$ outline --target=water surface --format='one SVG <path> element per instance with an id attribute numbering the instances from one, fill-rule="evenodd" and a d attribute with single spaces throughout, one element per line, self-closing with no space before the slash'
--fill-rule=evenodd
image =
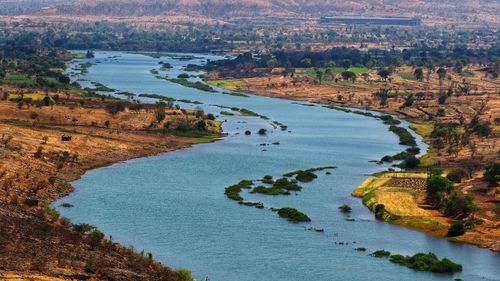
<path id="1" fill-rule="evenodd" d="M 394 253 L 411 255 L 418 252 L 434 252 L 440 257 L 447 257 L 464 265 L 464 272 L 453 275 L 466 280 L 500 280 L 500 256 L 489 251 L 430 237 L 418 232 L 375 220 L 373 216 L 358 199 L 351 197 L 350 192 L 371 173 L 388 168 L 368 162 L 406 149 L 382 122 L 375 119 L 316 106 L 303 106 L 290 101 L 254 96 L 248 98 L 209 93 L 183 87 L 154 77 L 150 70 L 159 68 L 158 61 L 170 62 L 175 69 L 159 72 L 174 79 L 188 63 L 202 63 L 208 59 L 221 59 L 215 56 L 195 55 L 201 57 L 187 62 L 167 57 L 155 58 L 137 54 L 106 52 L 98 52 L 92 61 L 97 62 L 80 83 L 89 87 L 90 80 L 100 82 L 110 87 L 135 93 L 153 93 L 177 98 L 201 101 L 204 111 L 218 114 L 222 109 L 212 105 L 246 108 L 269 117 L 269 122 L 256 117 L 218 116 L 225 121 L 223 127 L 228 136 L 217 142 L 193 147 L 152 157 L 132 160 L 87 172 L 80 180 L 73 182 L 76 192 L 59 201 L 72 203 L 75 208 L 59 209 L 74 222 L 86 222 L 97 226 L 116 241 L 153 254 L 156 259 L 174 268 L 190 268 L 197 279 L 208 277 L 212 280 L 268 281 L 318 280 L 454 280 L 452 276 L 414 271 L 368 255 L 372 250 L 385 249 Z M 264 202 L 265 210 L 241 206 L 224 196 L 224 188 L 245 179 L 258 179 L 267 174 L 277 177 L 286 172 L 326 165 L 339 166 L 329 175 L 319 171 L 319 178 L 310 184 L 304 184 L 302 192 L 288 196 L 270 196 L 242 194 L 248 200 Z M 313 221 L 309 224 L 292 224 L 278 217 L 267 207 L 294 207 L 309 215 Z M 352 216 L 357 221 L 347 222 L 337 208 L 344 202 L 353 206 Z M 283 131 L 270 125 L 274 119 L 288 126 L 288 131 Z M 259 128 L 267 128 L 270 132 L 266 137 L 255 134 Z M 324 228 L 324 233 L 308 232 L 307 227 Z M 368 252 L 356 252 L 354 247 L 367 247 Z M 243 134 L 246 130 L 254 132 L 250 137 Z M 260 146 L 275 142 L 281 145 Z M 339 245 L 334 242 L 348 242 L 348 245 Z M 191 104 L 180 104 L 184 107 L 195 107 Z M 419 144 L 425 151 L 425 146 L 419 139 Z"/>

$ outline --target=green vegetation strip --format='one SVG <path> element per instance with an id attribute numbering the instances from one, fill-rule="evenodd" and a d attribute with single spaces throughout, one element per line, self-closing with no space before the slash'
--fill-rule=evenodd
<path id="1" fill-rule="evenodd" d="M 160 77 L 159 79 L 163 79 L 169 81 L 173 83 L 179 84 L 185 87 L 192 88 L 207 92 L 216 93 L 218 92 L 210 86 L 202 82 L 198 81 L 194 82 L 186 79 L 184 78 L 170 78 L 172 79 Z"/>
<path id="2" fill-rule="evenodd" d="M 402 265 L 415 270 L 421 271 L 425 271 L 439 273 L 447 273 L 449 274 L 457 272 L 462 271 L 462 265 L 455 263 L 448 259 L 444 257 L 441 261 L 434 253 L 418 253 L 412 256 L 405 256 L 397 254 L 393 255 L 388 251 L 382 250 L 377 250 L 371 254 L 373 257 L 384 258 L 388 257 L 391 262 Z"/>

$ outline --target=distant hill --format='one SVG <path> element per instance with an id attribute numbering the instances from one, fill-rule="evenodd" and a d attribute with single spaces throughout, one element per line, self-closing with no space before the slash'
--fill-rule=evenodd
<path id="1" fill-rule="evenodd" d="M 402 0 L 72 0 L 66 1 L 62 4 L 56 0 L 17 0 L 18 3 L 37 2 L 47 2 L 43 10 L 39 10 L 35 13 L 43 15 L 111 16 L 120 17 L 191 16 L 227 20 L 243 17 L 270 16 L 292 16 L 309 17 L 332 16 L 396 16 L 421 17 L 433 23 L 446 22 L 459 22 L 500 24 L 500 1 L 496 0 Z M 16 0 L 0 0 L 0 4 L 4 1 L 16 2 Z M 50 5 L 51 9 L 47 9 Z"/>

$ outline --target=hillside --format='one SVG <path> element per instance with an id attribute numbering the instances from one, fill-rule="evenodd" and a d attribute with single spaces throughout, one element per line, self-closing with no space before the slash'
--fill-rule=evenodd
<path id="1" fill-rule="evenodd" d="M 493 0 L 466 0 L 462 1 L 454 0 L 444 2 L 433 0 L 410 0 L 406 1 L 388 0 L 370 0 L 366 1 L 354 0 L 349 1 L 333 0 L 322 1 L 318 0 L 213 0 L 134 0 L 130 1 L 120 0 L 82 0 L 75 3 L 55 4 L 49 5 L 36 13 L 43 15 L 60 15 L 99 16 L 132 17 L 185 16 L 213 18 L 223 20 L 229 20 L 240 17 L 279 16 L 312 17 L 340 15 L 385 16 L 398 16 L 421 17 L 426 24 L 445 23 L 467 23 L 476 25 L 483 24 L 498 26 L 500 21 L 500 2 Z"/>

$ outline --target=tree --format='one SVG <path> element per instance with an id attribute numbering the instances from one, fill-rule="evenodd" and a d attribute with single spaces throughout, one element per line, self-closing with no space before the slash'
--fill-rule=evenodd
<path id="1" fill-rule="evenodd" d="M 43 98 L 43 101 L 45 106 L 49 106 L 51 101 L 50 97 L 47 95 Z"/>
<path id="2" fill-rule="evenodd" d="M 499 181 L 500 183 L 500 163 L 498 162 L 494 162 L 487 164 L 485 168 L 484 179 L 494 186 L 498 184 Z"/>
<path id="3" fill-rule="evenodd" d="M 461 74 L 463 71 L 463 66 L 462 62 L 458 61 L 457 63 L 456 61 L 455 68 L 455 72 L 459 74 Z"/>
<path id="4" fill-rule="evenodd" d="M 387 80 L 387 79 L 391 74 L 390 70 L 386 68 L 382 68 L 384 69 L 380 69 L 377 73 L 383 80 Z"/>
<path id="5" fill-rule="evenodd" d="M 430 203 L 439 205 L 441 201 L 442 195 L 445 193 L 451 192 L 453 190 L 454 186 L 453 182 L 444 177 L 441 176 L 437 174 L 433 174 L 428 178 L 427 183 L 427 198 Z"/>
<path id="6" fill-rule="evenodd" d="M 303 67 L 310 67 L 312 64 L 312 62 L 310 58 L 305 58 L 301 60 L 300 63 Z"/>
<path id="7" fill-rule="evenodd" d="M 439 80 L 443 80 L 446 76 L 447 72 L 445 68 L 441 67 L 437 70 L 437 72 L 439 79 Z"/>
<path id="8" fill-rule="evenodd" d="M 156 108 L 155 113 L 155 117 L 158 123 L 161 123 L 166 117 L 166 112 L 165 110 L 166 104 L 162 102 L 158 102 Z"/>
<path id="9" fill-rule="evenodd" d="M 356 74 L 354 72 L 350 71 L 344 71 L 343 73 L 342 71 L 342 75 L 341 73 L 343 79 L 346 80 L 352 80 L 354 82 L 356 78 Z"/>
<path id="10" fill-rule="evenodd" d="M 86 58 L 91 59 L 89 58 L 94 58 L 95 57 L 94 53 L 90 50 L 88 50 L 86 54 Z"/>
<path id="11" fill-rule="evenodd" d="M 421 68 L 417 68 L 416 70 L 415 68 L 414 74 L 415 78 L 420 81 L 423 81 L 424 77 L 423 69 Z"/>
<path id="12" fill-rule="evenodd" d="M 322 84 L 324 73 L 321 69 L 316 69 L 316 75 L 318 79 L 320 85 L 321 84 Z"/>
<path id="13" fill-rule="evenodd" d="M 352 61 L 348 59 L 344 59 L 346 60 L 343 60 L 341 65 L 342 65 L 343 68 L 347 70 L 348 69 L 351 67 L 352 63 Z"/>

